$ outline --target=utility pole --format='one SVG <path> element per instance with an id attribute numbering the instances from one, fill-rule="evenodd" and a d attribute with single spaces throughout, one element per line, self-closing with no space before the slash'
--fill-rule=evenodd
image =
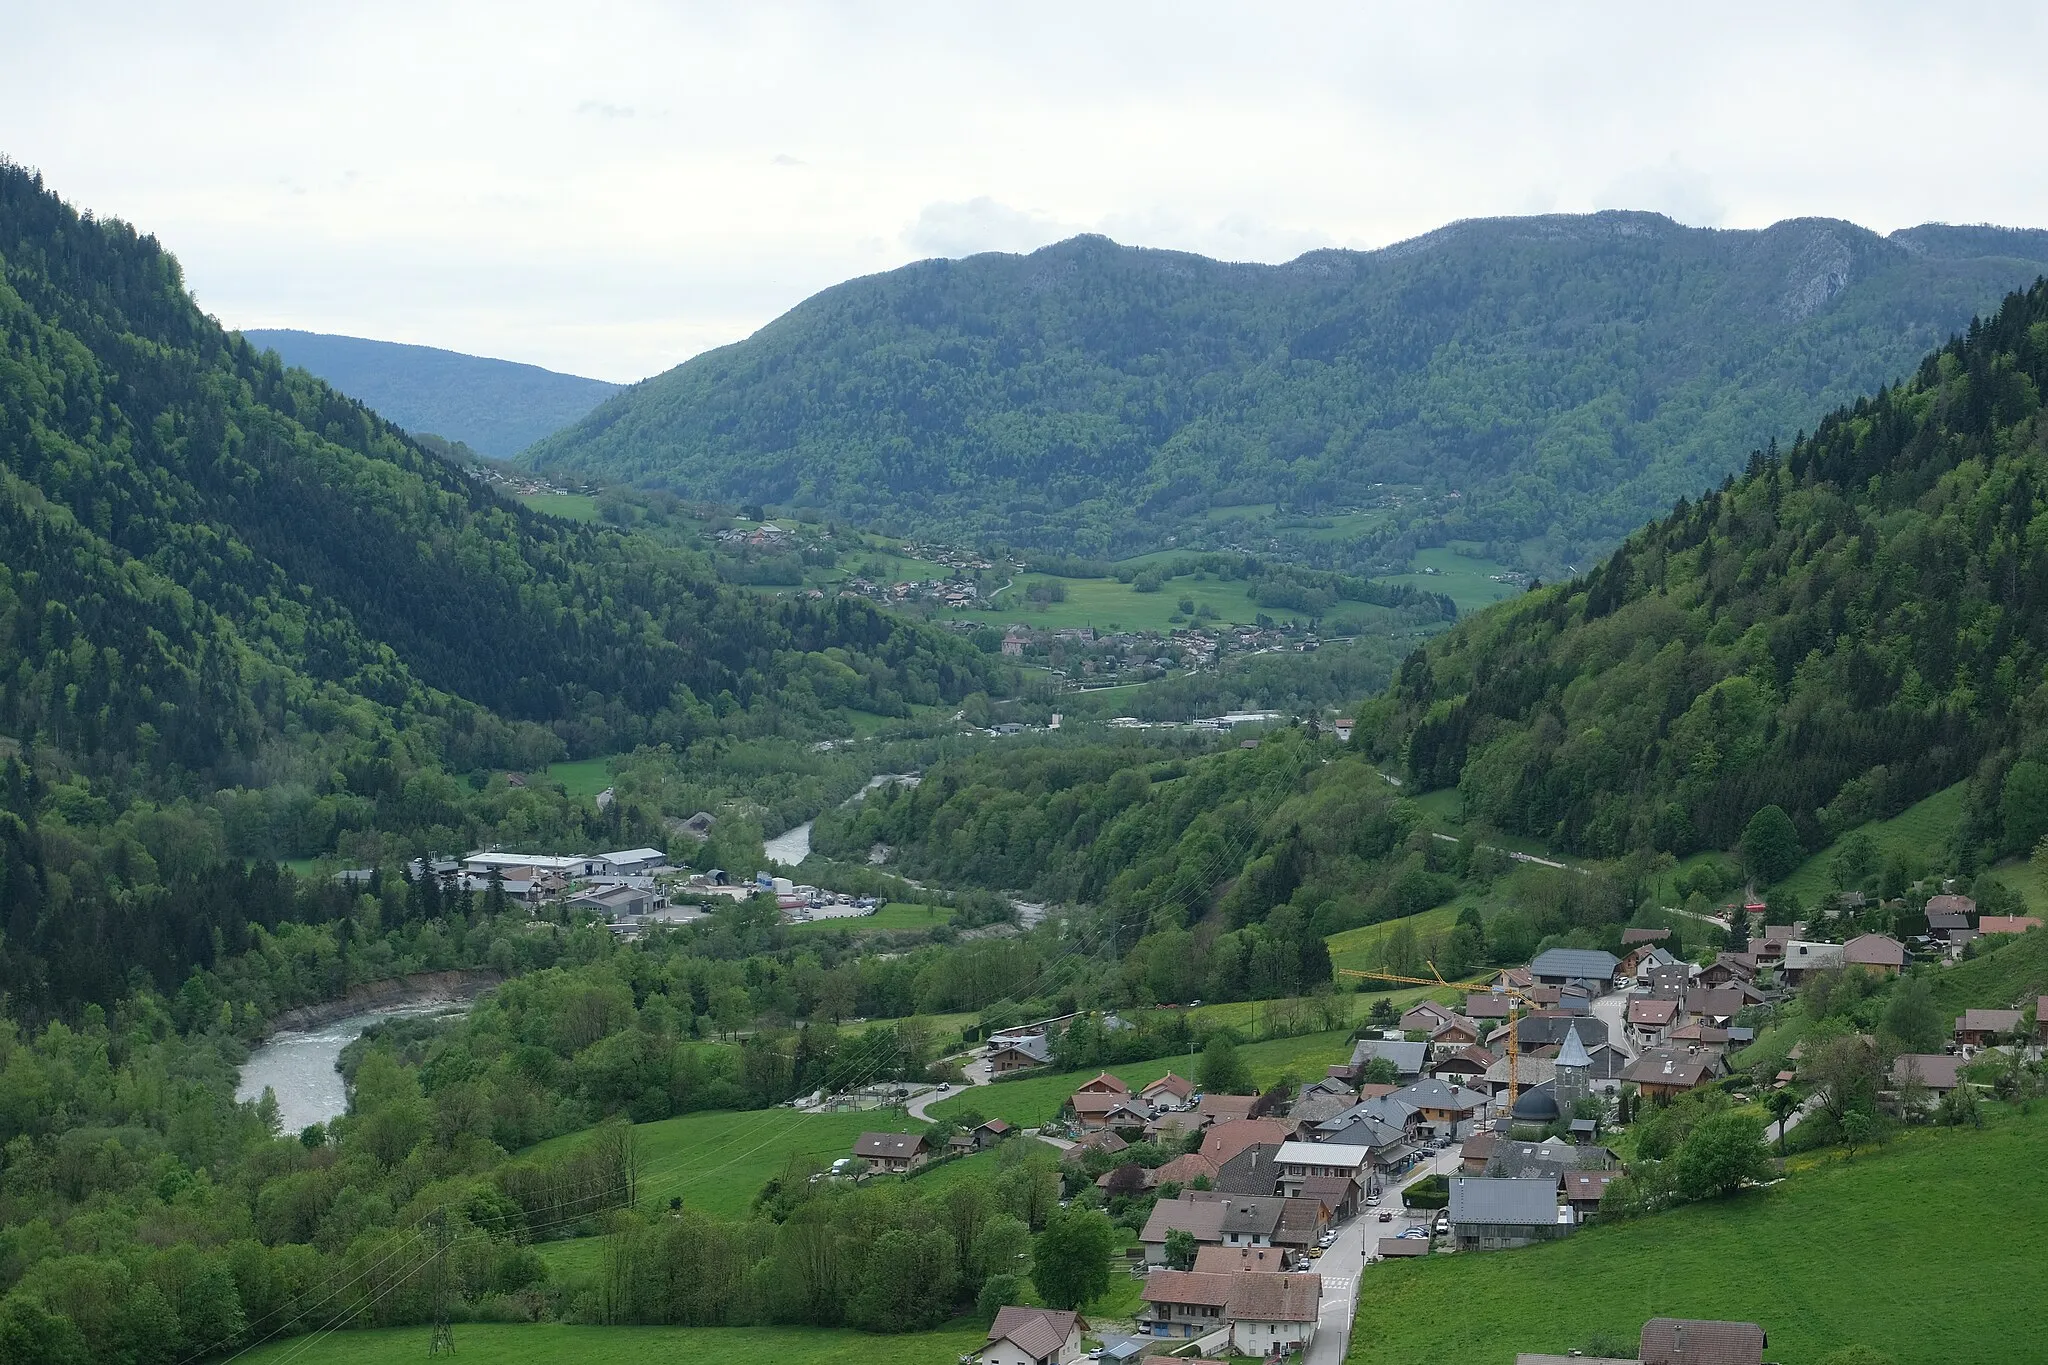
<path id="1" fill-rule="evenodd" d="M 430 1357 L 451 1356 L 456 1352 L 449 1317 L 449 1294 L 448 1251 L 450 1243 L 446 1208 L 438 1208 L 433 1217 L 435 1236 L 435 1265 L 433 1278 L 434 1318 L 428 1353 Z"/>

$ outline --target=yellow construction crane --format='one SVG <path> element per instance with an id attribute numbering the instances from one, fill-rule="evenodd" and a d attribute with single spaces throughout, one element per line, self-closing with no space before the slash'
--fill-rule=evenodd
<path id="1" fill-rule="evenodd" d="M 1521 990 L 1498 981 L 1454 983 L 1445 980 L 1430 961 L 1431 978 L 1414 977 L 1386 972 L 1338 968 L 1337 975 L 1375 980 L 1507 996 L 1533 1010 L 1538 1003 Z M 1519 1098 L 1518 1061 L 1519 1053 L 1516 1019 L 1511 1008 L 1508 1023 L 1508 1037 L 1507 1050 L 1509 1090 L 1509 1116 Z"/>

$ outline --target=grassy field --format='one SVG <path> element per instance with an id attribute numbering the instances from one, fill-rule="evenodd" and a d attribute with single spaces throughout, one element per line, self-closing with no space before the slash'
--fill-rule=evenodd
<path id="1" fill-rule="evenodd" d="M 672 1365 L 676 1362 L 773 1362 L 777 1365 L 948 1365 L 986 1341 L 983 1327 L 964 1320 L 932 1332 L 883 1337 L 842 1329 L 781 1327 L 753 1328 L 597 1327 L 550 1325 L 457 1324 L 453 1330 L 458 1357 L 483 1360 L 495 1365 Z M 429 1329 L 422 1327 L 340 1332 L 309 1346 L 304 1340 L 285 1340 L 238 1358 L 247 1365 L 394 1365 L 425 1358 Z"/>
<path id="2" fill-rule="evenodd" d="M 2048 1182 L 2031 1177 L 2048 1159 L 2048 1108 L 2028 1117 L 2001 1120 L 1983 1132 L 1915 1130 L 1851 1161 L 1818 1156 L 1773 1188 L 1629 1223 L 1591 1227 L 1562 1242 L 1519 1251 L 1454 1255 L 1370 1266 L 1360 1283 L 1360 1308 L 1349 1359 L 1355 1365 L 1409 1365 L 1423 1361 L 1510 1362 L 1518 1351 L 1562 1353 L 1583 1347 L 1597 1332 L 1633 1342 L 1646 1318 L 1659 1315 L 1758 1321 L 1770 1335 L 1769 1359 L 1805 1365 L 1847 1343 L 1868 1343 L 1903 1365 L 2040 1357 L 2017 1343 L 2041 1339 L 2035 1299 L 2048 1249 Z"/>
<path id="3" fill-rule="evenodd" d="M 931 1107 L 936 1118 L 971 1111 L 1031 1128 L 1050 1121 L 1066 1099 L 1089 1075 L 1081 1073 L 1057 1073 L 982 1087 Z M 1349 1029 L 1249 1044 L 1239 1049 L 1257 1082 L 1263 1087 L 1289 1071 L 1301 1079 L 1320 1078 L 1328 1065 L 1349 1061 L 1351 1043 Z M 1190 1077 L 1200 1058 L 1181 1056 L 1119 1065 L 1110 1069 L 1134 1091 L 1171 1070 Z"/>
<path id="4" fill-rule="evenodd" d="M 612 784 L 608 768 L 609 758 L 594 758 L 553 764 L 546 769 L 546 778 L 562 783 L 569 797 L 576 800 L 593 800 L 599 792 Z"/>
<path id="5" fill-rule="evenodd" d="M 1415 915 L 1349 930 L 1330 936 L 1327 941 L 1334 966 L 1340 969 L 1367 969 L 1377 964 L 1378 948 L 1400 926 L 1410 926 L 1420 940 L 1434 934 L 1446 934 L 1454 927 L 1460 906 L 1454 902 Z M 1382 992 L 1372 988 L 1378 984 L 1368 982 L 1367 986 L 1375 999 L 1380 994 L 1424 994 L 1419 987 L 1416 992 Z"/>
<path id="6" fill-rule="evenodd" d="M 1480 610 L 1500 600 L 1519 595 L 1524 590 L 1512 584 L 1492 581 L 1490 577 L 1508 567 L 1486 560 L 1468 558 L 1442 547 L 1419 550 L 1411 562 L 1412 572 L 1387 577 L 1380 581 L 1405 584 L 1451 597 L 1461 613 Z"/>
<path id="7" fill-rule="evenodd" d="M 1894 817 L 1861 826 L 1857 832 L 1869 833 L 1877 847 L 1880 863 L 1895 852 L 1908 855 L 1932 869 L 1940 866 L 1949 835 L 1960 821 L 1966 784 L 1958 783 L 1911 806 Z M 1796 893 L 1808 907 L 1833 890 L 1829 875 L 1829 864 L 1842 842 L 1838 841 L 1811 856 L 1774 889 Z"/>
<path id="8" fill-rule="evenodd" d="M 636 1126 L 640 1159 L 639 1193 L 644 1202 L 680 1196 L 688 1206 L 724 1216 L 742 1215 L 765 1183 L 780 1173 L 793 1155 L 827 1161 L 850 1154 L 853 1141 L 862 1131 L 916 1131 L 923 1126 L 887 1110 L 811 1115 L 784 1108 L 741 1112 L 719 1111 L 691 1114 Z M 546 1156 L 585 1140 L 585 1134 L 569 1134 L 529 1149 L 528 1155 Z"/>
<path id="9" fill-rule="evenodd" d="M 587 495 L 573 494 L 532 494 L 520 496 L 519 500 L 533 510 L 573 521 L 594 522 L 599 519 L 594 498 Z"/>
<path id="10" fill-rule="evenodd" d="M 909 929 L 926 929 L 948 921 L 952 912 L 947 907 L 895 902 L 887 902 L 872 915 L 815 920 L 789 926 L 790 933 L 798 935 L 814 934 L 838 930 L 859 933 Z"/>

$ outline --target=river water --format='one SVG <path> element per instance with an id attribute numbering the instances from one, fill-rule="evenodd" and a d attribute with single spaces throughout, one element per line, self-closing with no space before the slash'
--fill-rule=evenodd
<path id="1" fill-rule="evenodd" d="M 392 1018 L 459 1012 L 463 1007 L 444 1001 L 393 1006 L 340 1019 L 311 1029 L 279 1031 L 253 1050 L 239 1077 L 236 1099 L 253 1103 L 268 1086 L 277 1098 L 282 1134 L 295 1135 L 311 1124 L 328 1122 L 347 1112 L 347 1094 L 343 1077 L 336 1068 L 341 1051 L 374 1024 Z"/>
<path id="2" fill-rule="evenodd" d="M 769 863 L 793 867 L 797 866 L 810 854 L 812 822 L 807 821 L 765 842 L 764 851 Z"/>

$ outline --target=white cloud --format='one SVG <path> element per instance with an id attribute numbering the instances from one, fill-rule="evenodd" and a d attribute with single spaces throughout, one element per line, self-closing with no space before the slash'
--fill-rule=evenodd
<path id="1" fill-rule="evenodd" d="M 904 229 L 901 240 L 913 251 L 924 256 L 962 257 L 982 252 L 1027 252 L 1074 234 L 1081 229 L 1038 213 L 1014 208 L 984 195 L 961 202 L 938 202 L 925 205 L 915 220 Z"/>
<path id="2" fill-rule="evenodd" d="M 935 253 L 1029 249 L 1077 230 L 1239 259 L 1284 260 L 1318 245 L 1379 246 L 1464 217 L 1626 205 L 1738 228 L 1820 213 L 1886 229 L 1931 219 L 2048 225 L 2048 178 L 2013 174 L 2005 140 L 1955 137 L 1955 128 L 2027 128 L 2048 120 L 2048 88 L 2027 64 L 1983 57 L 2048 49 L 2047 10 L 2015 0 L 1972 7 L 1725 4 L 1704 24 L 1694 12 L 1608 5 L 1416 7 L 1314 1 L 1264 9 L 1212 0 L 1109 6 L 1050 0 L 1026 10 L 909 0 L 886 6 L 798 0 L 743 6 L 676 5 L 662 0 L 365 0 L 345 6 L 280 7 L 257 27 L 229 0 L 85 0 L 9 9 L 0 151 L 37 168 L 72 202 L 137 222 L 177 250 L 207 307 L 235 325 L 289 325 L 416 341 L 629 379 L 750 331 L 823 286 Z"/>

